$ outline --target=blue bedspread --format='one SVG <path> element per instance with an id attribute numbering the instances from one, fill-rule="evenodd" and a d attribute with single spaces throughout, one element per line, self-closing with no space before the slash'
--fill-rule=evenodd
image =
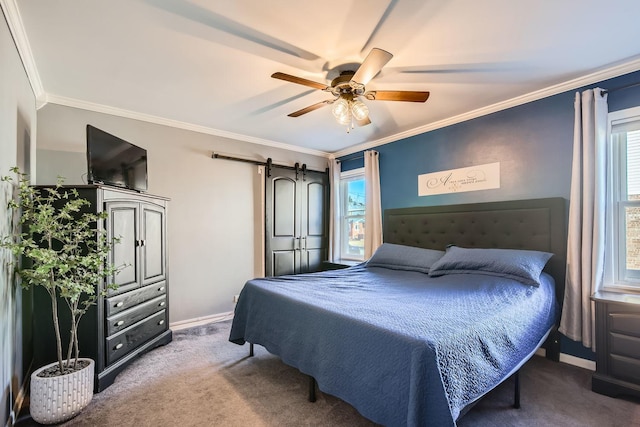
<path id="1" fill-rule="evenodd" d="M 230 334 L 230 341 L 239 344 L 250 342 L 264 346 L 271 353 L 280 356 L 284 362 L 315 378 L 320 390 L 343 399 L 372 421 L 388 426 L 452 426 L 463 408 L 494 387 L 526 357 L 532 353 L 555 321 L 556 311 L 553 282 L 550 276 L 543 274 L 541 287 L 532 287 L 509 279 L 473 274 L 452 275 L 434 278 L 422 273 L 359 265 L 351 268 L 311 274 L 275 277 L 248 281 L 241 292 Z"/>

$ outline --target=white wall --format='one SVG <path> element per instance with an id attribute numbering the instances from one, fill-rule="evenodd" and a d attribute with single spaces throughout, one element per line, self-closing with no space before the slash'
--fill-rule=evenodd
<path id="1" fill-rule="evenodd" d="M 37 149 L 38 158 L 37 167 L 37 181 L 45 183 L 56 183 L 61 170 L 65 170 L 67 179 L 65 180 L 65 184 L 74 185 L 86 184 L 86 175 L 87 171 L 86 158 L 86 153 Z"/>
<path id="2" fill-rule="evenodd" d="M 0 21 L 0 176 L 8 175 L 11 167 L 18 166 L 24 171 L 30 172 L 32 148 L 31 140 L 35 136 L 36 124 L 35 98 L 3 15 Z M 0 250 L 0 393 L 2 397 L 0 403 L 0 423 L 4 426 L 11 417 L 11 410 L 14 406 L 16 397 L 24 381 L 23 370 L 28 368 L 28 361 L 23 361 L 23 334 L 29 341 L 30 327 L 23 328 L 22 318 L 23 308 L 30 313 L 30 305 L 27 297 L 23 303 L 21 290 L 13 280 L 13 273 L 10 265 L 12 258 L 8 250 Z M 10 235 L 14 230 L 10 213 L 6 208 L 8 199 L 12 196 L 13 188 L 10 184 L 0 182 L 0 236 Z"/>
<path id="3" fill-rule="evenodd" d="M 233 296 L 238 294 L 246 281 L 260 274 L 262 238 L 260 234 L 263 221 L 259 205 L 261 198 L 260 184 L 262 177 L 257 174 L 258 167 L 254 165 L 211 158 L 212 152 L 258 159 L 270 157 L 277 163 L 292 165 L 296 162 L 306 163 L 309 169 L 325 170 L 327 162 L 325 158 L 278 149 L 75 108 L 49 104 L 38 111 L 38 184 L 46 184 L 39 176 L 46 168 L 48 177 L 59 175 L 66 176 L 68 183 L 85 183 L 86 165 L 86 125 L 90 124 L 114 135 L 148 150 L 149 193 L 170 197 L 168 227 L 170 319 L 171 323 L 231 312 L 233 308 Z M 60 170 L 52 170 L 47 158 L 53 159 Z"/>

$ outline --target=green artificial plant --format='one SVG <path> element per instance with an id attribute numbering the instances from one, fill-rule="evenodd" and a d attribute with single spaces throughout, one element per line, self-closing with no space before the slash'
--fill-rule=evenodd
<path id="1" fill-rule="evenodd" d="M 5 175 L 0 180 L 17 183 L 17 197 L 9 201 L 9 207 L 15 215 L 19 215 L 19 223 L 22 231 L 18 236 L 0 236 L 0 246 L 9 249 L 18 259 L 22 259 L 22 267 L 18 264 L 16 270 L 22 280 L 22 287 L 26 289 L 39 286 L 45 289 L 50 297 L 53 324 L 56 338 L 58 364 L 50 375 L 62 375 L 79 369 L 78 325 L 82 317 L 87 311 L 107 289 L 115 289 L 116 285 L 109 285 L 105 290 L 99 290 L 99 284 L 122 268 L 107 264 L 107 256 L 118 239 L 108 240 L 104 228 L 96 226 L 108 216 L 106 212 L 94 213 L 88 212 L 89 201 L 80 197 L 76 189 L 63 187 L 64 178 L 59 178 L 56 186 L 35 188 L 29 184 L 28 176 L 16 168 L 11 168 L 17 179 Z M 66 306 L 70 312 L 69 339 L 64 359 L 59 315 L 60 306 Z"/>

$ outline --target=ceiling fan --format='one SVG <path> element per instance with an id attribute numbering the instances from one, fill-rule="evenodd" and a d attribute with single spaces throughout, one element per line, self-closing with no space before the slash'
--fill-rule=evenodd
<path id="1" fill-rule="evenodd" d="M 329 86 L 306 79 L 279 72 L 274 73 L 270 77 L 307 86 L 331 93 L 335 98 L 314 104 L 289 114 L 288 117 L 298 117 L 327 105 L 333 105 L 332 111 L 338 123 L 352 127 L 356 124 L 362 126 L 370 124 L 368 106 L 358 98 L 363 97 L 371 101 L 379 100 L 386 101 L 426 102 L 430 93 L 426 91 L 383 91 L 379 90 L 367 91 L 365 86 L 382 68 L 394 56 L 390 53 L 378 48 L 373 48 L 356 71 L 342 71 L 339 76 L 332 80 Z"/>

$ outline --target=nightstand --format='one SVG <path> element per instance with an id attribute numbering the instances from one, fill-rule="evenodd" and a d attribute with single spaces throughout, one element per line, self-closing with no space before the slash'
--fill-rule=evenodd
<path id="1" fill-rule="evenodd" d="M 596 370 L 592 378 L 592 390 L 609 396 L 628 395 L 640 397 L 640 295 L 606 292 L 597 292 L 591 298 L 595 302 L 596 316 L 595 322 L 596 332 Z"/>

